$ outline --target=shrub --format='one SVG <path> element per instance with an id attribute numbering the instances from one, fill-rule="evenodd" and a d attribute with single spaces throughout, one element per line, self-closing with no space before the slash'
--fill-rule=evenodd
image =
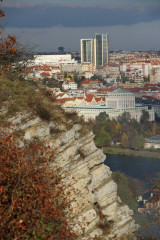
<path id="1" fill-rule="evenodd" d="M 46 105 L 41 102 L 39 102 L 36 106 L 36 112 L 41 119 L 48 121 L 51 119 L 51 113 L 49 109 L 47 107 L 47 105 Z"/>
<path id="2" fill-rule="evenodd" d="M 50 170 L 49 165 L 53 159 L 53 152 L 49 150 L 49 146 L 45 146 L 44 143 L 36 140 L 21 147 L 19 146 L 20 138 L 16 138 L 14 134 L 9 134 L 11 130 L 3 128 L 0 129 L 0 239 L 4 240 L 13 239 L 60 239 L 65 240 L 76 239 L 76 235 L 72 230 L 71 226 L 66 219 L 70 211 L 69 198 L 64 194 L 65 188 L 61 181 L 60 169 L 54 169 Z"/>

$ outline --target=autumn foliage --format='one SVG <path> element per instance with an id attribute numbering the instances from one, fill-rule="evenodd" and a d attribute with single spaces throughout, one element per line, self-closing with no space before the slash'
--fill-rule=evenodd
<path id="1" fill-rule="evenodd" d="M 50 163 L 54 160 L 54 155 L 49 146 L 37 140 L 24 144 L 20 137 L 15 136 L 8 128 L 1 127 L 0 132 L 0 239 L 40 239 L 69 240 L 76 239 L 76 234 L 72 232 L 71 226 L 68 222 L 67 214 L 70 210 L 69 197 L 65 195 L 65 188 L 61 181 L 61 177 L 60 170 L 51 168 Z"/>
<path id="2" fill-rule="evenodd" d="M 4 33 L 5 28 L 4 27 L 4 21 L 5 13 L 0 8 L 0 75 L 4 75 L 4 74 L 11 80 L 17 79 L 19 78 L 23 79 L 26 67 L 31 60 L 32 58 L 30 55 L 26 46 L 24 46 L 18 42 L 15 35 L 12 35 L 8 34 L 7 37 Z"/>
<path id="3" fill-rule="evenodd" d="M 0 54 L 1 64 L 6 65 L 4 66 L 8 67 L 9 61 L 13 60 L 13 56 L 14 57 L 18 54 L 17 51 L 17 44 L 16 37 L 9 34 L 8 35 L 6 38 L 0 36 Z M 0 10 L 0 17 L 1 21 L 3 20 L 5 16 L 4 11 Z M 0 22 L 0 35 L 2 35 L 4 28 L 2 22 Z"/>

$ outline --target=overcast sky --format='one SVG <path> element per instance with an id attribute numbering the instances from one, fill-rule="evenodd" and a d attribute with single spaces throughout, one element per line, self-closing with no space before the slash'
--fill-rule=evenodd
<path id="1" fill-rule="evenodd" d="M 95 33 L 109 33 L 110 50 L 116 49 L 133 50 L 160 50 L 160 0 L 16 0 L 4 0 L 0 5 L 0 6 L 5 12 L 6 18 L 5 16 L 6 31 L 17 35 L 20 41 L 28 45 L 28 44 L 38 51 L 57 51 L 58 46 L 63 46 L 66 50 L 70 50 L 72 51 L 80 49 L 80 38 L 93 38 Z"/>

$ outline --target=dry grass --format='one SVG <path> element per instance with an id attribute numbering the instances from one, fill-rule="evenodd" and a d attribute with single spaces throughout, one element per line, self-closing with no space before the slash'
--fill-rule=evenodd
<path id="1" fill-rule="evenodd" d="M 22 82 L 18 80 L 11 81 L 1 75 L 0 78 L 0 121 L 4 121 L 10 117 L 14 116 L 20 112 L 22 113 L 27 111 L 32 113 L 32 116 L 39 116 L 42 120 L 47 121 L 53 121 L 57 125 L 62 125 L 66 126 L 66 129 L 70 129 L 74 124 L 74 123 L 79 121 L 79 118 L 77 114 L 69 114 L 65 112 L 62 108 L 55 103 L 55 97 L 51 91 L 45 88 L 41 88 L 33 85 L 27 82 Z"/>

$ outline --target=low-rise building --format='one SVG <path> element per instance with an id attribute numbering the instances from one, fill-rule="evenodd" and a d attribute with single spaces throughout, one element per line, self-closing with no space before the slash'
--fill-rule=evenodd
<path id="1" fill-rule="evenodd" d="M 75 90 L 77 89 L 77 83 L 72 80 L 67 80 L 69 81 L 64 81 L 62 85 L 62 88 L 65 90 L 70 90 L 68 89 Z"/>
<path id="2" fill-rule="evenodd" d="M 101 88 L 103 85 L 102 81 L 101 81 L 97 79 L 92 79 L 94 80 L 91 79 L 89 80 L 85 80 L 81 82 L 82 89 L 83 88 Z"/>
<path id="3" fill-rule="evenodd" d="M 64 98 L 65 97 L 57 97 L 56 102 L 61 104 L 64 107 L 72 106 L 75 105 L 75 106 L 80 105 L 84 105 L 91 106 L 99 104 L 104 104 L 105 102 L 105 98 L 103 97 L 96 97 L 92 94 L 85 94 L 82 96 L 72 96 L 68 95 Z"/>
<path id="4" fill-rule="evenodd" d="M 160 147 L 160 135 L 155 135 L 157 136 L 153 136 L 146 139 L 145 142 L 144 148 L 147 149 L 154 148 L 155 149 L 159 149 Z"/>
<path id="5" fill-rule="evenodd" d="M 141 213 L 153 214 L 153 210 L 154 212 L 156 211 L 158 215 L 160 212 L 160 191 L 158 189 L 154 189 L 152 190 L 147 190 L 141 195 L 143 196 L 139 196 L 138 203 L 138 212 Z"/>

